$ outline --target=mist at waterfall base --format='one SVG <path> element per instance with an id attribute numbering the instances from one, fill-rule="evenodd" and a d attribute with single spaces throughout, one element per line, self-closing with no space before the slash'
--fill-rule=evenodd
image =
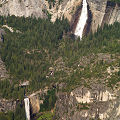
<path id="1" fill-rule="evenodd" d="M 26 118 L 26 120 L 30 120 L 30 107 L 29 102 L 29 98 L 25 98 L 24 100 L 25 106 Z"/>
<path id="2" fill-rule="evenodd" d="M 79 37 L 81 38 L 79 39 L 82 39 L 84 27 L 85 27 L 88 17 L 87 3 L 87 1 L 85 0 L 83 0 L 83 2 L 81 14 L 79 18 L 79 20 L 77 24 L 76 29 L 74 34 Z"/>

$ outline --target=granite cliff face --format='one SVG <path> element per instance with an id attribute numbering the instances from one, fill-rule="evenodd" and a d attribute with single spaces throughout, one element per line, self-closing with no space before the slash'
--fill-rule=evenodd
<path id="1" fill-rule="evenodd" d="M 23 16 L 27 17 L 32 16 L 38 17 L 45 18 L 47 17 L 47 13 L 50 13 L 51 15 L 51 21 L 54 22 L 58 16 L 60 18 L 64 15 L 73 25 L 73 18 L 74 20 L 76 16 L 80 16 L 81 12 L 77 12 L 77 15 L 75 15 L 77 10 L 80 11 L 81 11 L 81 9 L 77 9 L 81 6 L 82 0 L 63 0 L 62 4 L 61 2 L 60 4 L 58 0 L 56 0 L 55 5 L 50 8 L 48 1 L 44 0 L 6 0 L 1 0 L 0 5 L 0 15 L 4 15 L 6 16 L 8 15 Z M 113 2 L 110 2 L 106 0 L 87 0 L 87 2 L 89 6 L 89 10 L 90 10 L 92 15 L 91 20 L 91 25 L 90 29 L 94 32 L 98 27 L 98 25 L 101 26 L 105 25 L 104 24 L 104 23 L 111 24 L 115 22 L 116 21 L 120 22 L 120 5 Z M 88 23 L 89 25 L 89 22 Z"/>
<path id="2" fill-rule="evenodd" d="M 109 24 L 111 24 L 115 22 L 116 21 L 120 22 L 120 4 L 118 4 L 113 2 L 109 2 L 108 0 L 106 7 L 105 13 L 102 24 L 103 27 L 104 23 Z"/>
<path id="3" fill-rule="evenodd" d="M 120 116 L 120 98 L 119 89 L 112 90 L 107 87 L 103 86 L 104 84 L 95 84 L 89 87 L 92 89 L 90 89 L 86 87 L 78 87 L 69 93 L 58 92 L 57 97 L 58 95 L 58 99 L 56 105 L 56 110 L 55 115 L 56 115 L 54 119 L 59 120 L 81 120 L 88 120 L 94 118 L 96 119 L 99 118 L 103 120 L 119 120 Z M 77 20 L 81 13 L 81 4 L 82 0 L 65 0 L 59 5 L 58 0 L 55 5 L 55 6 L 50 9 L 49 6 L 48 2 L 44 0 L 1 0 L 0 13 L 0 15 L 4 15 L 5 16 L 9 15 L 22 16 L 28 17 L 31 16 L 45 18 L 47 17 L 46 13 L 48 12 L 52 15 L 51 17 L 51 21 L 54 22 L 58 16 L 60 19 L 63 15 L 69 20 L 71 24 L 74 24 L 74 22 L 78 22 Z M 95 32 L 98 27 L 99 26 L 103 26 L 105 23 L 110 24 L 114 23 L 116 21 L 120 22 L 120 5 L 112 2 L 108 2 L 105 0 L 87 0 L 89 8 L 91 15 L 90 20 L 89 18 L 91 24 L 89 26 L 89 20 L 87 23 L 91 31 Z M 46 94 L 46 91 L 42 92 L 43 91 L 39 91 L 37 92 L 28 97 L 30 98 L 31 110 L 33 114 L 39 112 L 40 108 L 40 104 L 44 102 L 40 98 L 41 94 Z M 0 100 L 0 111 L 5 111 L 10 110 L 16 108 L 11 104 L 17 104 L 15 103 L 11 103 L 11 102 L 7 104 L 8 101 L 2 100 Z M 6 70 L 4 70 L 1 74 L 1 76 L 5 74 L 6 74 Z M 87 60 L 84 59 L 85 63 Z M 105 55 L 105 59 L 107 58 Z"/>
<path id="4" fill-rule="evenodd" d="M 110 24 L 112 24 L 116 21 L 120 22 L 120 5 L 116 3 L 105 0 L 88 0 L 88 3 L 90 7 L 90 9 L 92 13 L 92 20 L 91 29 L 93 32 L 96 31 L 97 28 L 104 25 L 105 23 Z"/>
<path id="5" fill-rule="evenodd" d="M 91 29 L 93 32 L 98 28 L 98 25 L 101 26 L 105 13 L 107 0 L 106 2 L 106 0 L 88 0 L 88 5 L 89 3 L 90 10 L 92 14 L 92 18 Z"/>
<path id="6" fill-rule="evenodd" d="M 46 95 L 48 90 L 47 86 L 45 89 L 41 90 L 41 89 L 38 91 L 37 91 L 34 93 L 28 96 L 28 97 L 30 101 L 30 105 L 31 113 L 34 114 L 38 113 L 40 110 L 40 104 L 43 104 L 44 99 L 44 95 Z"/>
<path id="7" fill-rule="evenodd" d="M 41 10 L 45 9 L 45 5 L 44 0 L 33 0 L 35 1 L 31 0 L 1 0 L 0 5 L 1 3 L 0 11 L 0 15 L 5 15 L 5 16 L 9 15 L 22 16 L 28 17 L 30 16 L 41 17 L 41 18 L 45 17 L 45 15 L 43 11 Z"/>
<path id="8" fill-rule="evenodd" d="M 100 53 L 96 55 L 98 56 L 92 55 L 91 55 L 87 57 L 85 56 L 81 58 L 77 66 L 78 66 L 79 71 L 81 71 L 85 68 L 80 68 L 80 66 L 84 66 L 85 67 L 90 65 L 91 70 L 92 72 L 92 67 L 93 67 L 98 63 L 102 61 L 106 64 L 106 65 L 105 69 L 101 71 L 102 73 L 97 72 L 97 76 L 96 76 L 89 78 L 84 78 L 83 76 L 82 80 L 79 79 L 81 83 L 81 85 L 75 84 L 77 85 L 67 92 L 63 92 L 65 87 L 67 87 L 66 83 L 60 83 L 56 84 L 58 91 L 58 93 L 56 90 L 57 99 L 55 107 L 55 113 L 54 120 L 93 120 L 91 119 L 98 120 L 119 120 L 120 116 L 120 82 L 119 82 L 111 87 L 109 85 L 109 81 L 112 77 L 113 76 L 119 72 L 120 67 L 117 62 L 117 61 L 120 57 L 119 55 L 117 56 L 112 55 L 112 59 L 110 54 Z M 41 90 L 29 96 L 30 100 L 32 114 L 38 113 L 40 109 L 40 104 L 42 104 L 44 100 L 45 99 L 41 99 L 44 93 L 45 95 L 47 90 L 46 88 L 45 90 Z M 114 61 L 115 65 L 111 68 L 110 63 L 111 65 Z M 115 78 L 112 80 L 115 81 Z M 102 78 L 101 76 L 100 74 L 102 74 Z M 61 68 L 56 67 L 59 69 Z M 54 65 L 53 68 L 55 68 Z M 74 82 L 74 77 L 73 80 Z"/>
<path id="9" fill-rule="evenodd" d="M 63 15 L 68 18 L 69 21 L 71 21 L 72 15 L 73 15 L 75 11 L 77 6 L 81 3 L 82 0 L 64 0 L 60 5 L 59 2 L 60 1 L 56 0 L 56 1 L 55 5 L 50 8 L 49 9 L 49 5 L 48 1 L 44 0 L 33 0 L 35 1 L 31 0 L 1 0 L 0 5 L 1 5 L 0 10 L 0 15 L 6 15 L 6 16 L 8 15 L 23 16 L 27 17 L 32 16 L 44 18 L 46 17 L 46 11 L 47 11 L 52 15 L 51 20 L 52 21 L 54 22 L 55 21 L 57 17 L 62 17 Z"/>
<path id="10" fill-rule="evenodd" d="M 102 85 L 94 85 L 93 84 L 92 89 L 90 89 L 83 87 L 79 87 L 73 90 L 70 94 L 64 93 L 59 93 L 58 96 L 58 100 L 56 104 L 56 115 L 55 119 L 58 120 L 87 120 L 91 119 L 110 120 L 119 120 L 120 116 L 120 100 L 118 91 L 114 92 L 108 88 L 106 88 Z"/>

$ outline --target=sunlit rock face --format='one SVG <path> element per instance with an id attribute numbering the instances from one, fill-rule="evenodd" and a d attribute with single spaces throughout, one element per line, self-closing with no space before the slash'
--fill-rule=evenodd
<path id="1" fill-rule="evenodd" d="M 71 22 L 72 18 L 75 13 L 78 6 L 81 5 L 82 0 L 62 0 L 61 4 L 59 4 L 59 0 L 56 0 L 55 5 L 56 6 L 53 6 L 50 10 L 48 6 L 47 9 L 52 16 L 51 15 L 51 20 L 53 23 L 56 19 L 57 18 L 62 18 L 63 14 L 64 16 L 64 17 L 68 19 L 69 22 Z"/>
<path id="2" fill-rule="evenodd" d="M 24 100 L 25 106 L 26 118 L 26 120 L 30 120 L 30 105 L 29 98 L 25 98 Z"/>
<path id="3" fill-rule="evenodd" d="M 47 9 L 45 7 L 45 1 L 43 0 L 0 0 L 0 6 L 1 4 L 0 11 L 0 15 L 5 15 L 5 16 L 9 15 L 22 16 L 28 17 L 30 16 L 34 16 L 38 18 L 39 17 L 43 18 L 44 16 L 45 18 L 45 15 L 43 11 L 43 9 Z"/>
<path id="4" fill-rule="evenodd" d="M 44 97 L 47 93 L 48 89 L 48 87 L 43 88 L 45 89 L 41 89 L 33 93 L 28 96 L 30 103 L 30 110 L 31 114 L 34 114 L 39 113 L 40 109 L 40 105 L 43 104 L 44 98 Z"/>
<path id="5" fill-rule="evenodd" d="M 88 3 L 90 7 L 90 9 L 92 13 L 92 21 L 91 28 L 92 32 L 95 32 L 97 29 L 99 25 L 99 27 L 101 26 L 102 26 L 102 28 L 105 23 L 108 24 L 113 24 L 115 21 L 120 22 L 120 5 L 114 2 L 112 2 L 105 0 L 87 0 Z"/>
<path id="6" fill-rule="evenodd" d="M 105 24 L 103 23 L 112 24 L 116 21 L 120 22 L 120 5 L 118 4 L 107 2 L 107 0 L 63 0 L 59 5 L 59 0 L 56 0 L 55 5 L 50 8 L 49 5 L 48 1 L 44 0 L 0 0 L 0 6 L 1 4 L 0 11 L 0 15 L 7 16 L 7 15 L 24 16 L 26 17 L 33 16 L 37 18 L 39 17 L 42 18 L 47 18 L 47 14 L 45 13 L 49 12 L 51 15 L 51 21 L 54 22 L 55 22 L 56 18 L 62 18 L 63 14 L 64 16 L 64 17 L 68 19 L 70 23 L 71 23 L 78 7 L 81 6 L 81 3 L 85 3 L 83 5 L 85 6 L 83 11 L 84 11 L 85 14 L 81 14 L 82 10 L 78 16 L 82 16 L 79 18 L 83 18 L 84 15 L 84 20 L 82 21 L 79 20 L 78 24 L 77 25 L 76 31 L 74 31 L 76 35 L 81 37 L 83 33 L 83 27 L 86 22 L 86 8 L 89 4 L 89 10 L 90 10 L 92 14 L 92 18 L 90 28 L 91 31 L 94 32 L 97 30 L 98 26 L 101 26 Z M 89 12 L 88 15 L 89 17 Z M 87 5 L 85 4 L 87 3 Z"/>
<path id="7" fill-rule="evenodd" d="M 120 102 L 119 93 L 117 90 L 116 92 L 102 85 L 94 84 L 96 85 L 92 85 L 90 88 L 80 87 L 77 88 L 70 92 L 72 93 L 68 94 L 64 93 L 59 93 L 58 95 L 58 99 L 56 105 L 56 120 L 62 120 L 60 119 L 68 120 L 66 119 L 73 120 L 84 120 L 93 119 L 110 120 L 119 120 L 120 116 Z"/>
<path id="8" fill-rule="evenodd" d="M 43 100 L 40 100 L 39 95 L 36 95 L 31 97 L 30 98 L 31 110 L 32 114 L 38 113 L 40 110 L 40 104 L 43 104 Z"/>
<path id="9" fill-rule="evenodd" d="M 95 32 L 97 30 L 98 26 L 101 26 L 105 13 L 107 1 L 105 0 L 87 0 L 88 3 L 90 7 L 90 9 L 92 13 L 92 21 L 91 28 L 92 32 Z"/>
<path id="10" fill-rule="evenodd" d="M 85 90 L 87 89 L 83 89 L 78 92 L 80 93 L 76 93 L 75 96 L 78 103 L 90 103 L 94 102 L 94 100 L 105 102 L 107 101 L 116 99 L 117 98 L 113 95 L 115 94 L 110 93 L 108 90 L 102 91 L 103 90 L 97 91 L 97 90 L 93 92 L 94 91 Z M 71 95 L 73 94 L 72 92 Z"/>
<path id="11" fill-rule="evenodd" d="M 85 0 L 83 0 L 83 2 L 81 14 L 78 22 L 77 25 L 76 29 L 74 34 L 77 36 L 80 36 L 78 37 L 82 38 L 84 28 L 86 24 L 88 17 L 88 12 L 87 5 L 87 1 Z"/>
<path id="12" fill-rule="evenodd" d="M 120 4 L 118 4 L 114 2 L 108 1 L 106 4 L 106 8 L 104 17 L 102 23 L 102 27 L 105 23 L 108 24 L 112 24 L 117 21 L 118 22 L 120 22 Z"/>
<path id="13" fill-rule="evenodd" d="M 0 15 L 5 15 L 6 17 L 9 13 L 9 15 L 21 16 L 30 17 L 28 16 L 33 16 L 37 18 L 39 17 L 42 18 L 47 18 L 46 12 L 47 13 L 48 11 L 51 15 L 51 20 L 53 23 L 56 19 L 57 18 L 62 18 L 63 14 L 64 16 L 64 17 L 68 19 L 70 22 L 72 18 L 73 13 L 74 14 L 77 7 L 78 6 L 80 5 L 82 0 L 64 0 L 60 3 L 59 4 L 59 0 L 56 0 L 55 5 L 50 8 L 49 4 L 47 0 L 0 0 L 0 6 L 1 4 L 0 11 Z"/>
<path id="14" fill-rule="evenodd" d="M 75 35 L 80 37 L 81 39 L 83 35 L 87 35 L 90 32 L 94 32 L 92 33 L 96 32 L 96 31 L 98 27 L 99 25 L 99 27 L 103 27 L 105 23 L 108 24 L 112 24 L 117 21 L 118 22 L 120 22 L 120 4 L 114 3 L 116 2 L 112 2 L 105 0 L 88 0 L 86 1 L 88 6 L 87 7 L 88 9 L 87 13 L 87 17 L 84 16 L 86 16 L 85 12 L 83 15 L 82 12 L 83 14 L 83 9 L 80 9 L 78 13 L 77 8 L 76 12 L 73 17 L 72 26 L 71 24 L 72 28 L 72 33 L 76 34 Z M 76 18 L 80 15 L 79 20 Z M 81 4 L 79 4 L 79 7 L 81 7 Z M 73 19 L 77 19 L 78 20 L 75 20 Z M 87 20 L 85 19 L 86 17 L 87 19 Z M 84 0 L 83 2 L 85 3 Z M 84 3 L 83 5 L 85 6 Z M 77 12 L 78 14 L 76 15 Z M 89 31 L 88 29 L 89 27 Z"/>

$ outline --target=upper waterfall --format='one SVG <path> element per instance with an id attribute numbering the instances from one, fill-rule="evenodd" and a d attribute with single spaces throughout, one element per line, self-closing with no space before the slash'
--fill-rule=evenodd
<path id="1" fill-rule="evenodd" d="M 25 106 L 26 118 L 26 120 L 30 120 L 30 109 L 29 102 L 29 98 L 25 98 L 24 100 Z"/>
<path id="2" fill-rule="evenodd" d="M 86 24 L 88 17 L 87 3 L 87 1 L 85 0 L 83 0 L 83 4 L 82 8 L 81 15 L 79 18 L 79 20 L 76 27 L 75 31 L 74 35 L 75 33 L 75 35 L 80 37 L 81 40 L 82 37 L 84 28 Z"/>

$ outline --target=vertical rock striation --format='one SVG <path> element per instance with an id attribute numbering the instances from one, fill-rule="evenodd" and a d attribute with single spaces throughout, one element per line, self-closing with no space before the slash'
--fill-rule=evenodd
<path id="1" fill-rule="evenodd" d="M 117 21 L 118 22 L 120 22 L 120 5 L 114 2 L 108 1 L 106 5 L 106 8 L 104 17 L 102 22 L 102 26 L 104 26 L 105 22 L 107 24 L 112 24 Z"/>
<path id="2" fill-rule="evenodd" d="M 92 13 L 92 19 L 91 28 L 92 32 L 95 32 L 97 29 L 99 25 L 99 27 L 101 26 L 103 27 L 105 23 L 108 24 L 112 24 L 117 21 L 118 22 L 120 22 L 120 5 L 117 3 L 105 0 L 87 0 L 88 3 L 90 7 L 90 9 Z"/>
<path id="3" fill-rule="evenodd" d="M 98 26 L 101 26 L 103 21 L 104 15 L 105 15 L 106 5 L 107 1 L 105 0 L 87 0 L 88 3 L 91 11 L 92 13 L 92 19 L 91 28 L 92 32 L 95 32 L 97 30 Z"/>
<path id="4" fill-rule="evenodd" d="M 97 84 L 91 86 L 91 89 L 83 87 L 79 87 L 73 90 L 70 94 L 64 93 L 58 93 L 58 99 L 56 105 L 56 107 L 55 120 L 88 120 L 93 119 L 110 120 L 119 120 L 120 116 L 120 100 L 119 93 L 116 92 L 109 89 L 110 88 L 105 87 L 102 85 L 97 85 Z"/>

